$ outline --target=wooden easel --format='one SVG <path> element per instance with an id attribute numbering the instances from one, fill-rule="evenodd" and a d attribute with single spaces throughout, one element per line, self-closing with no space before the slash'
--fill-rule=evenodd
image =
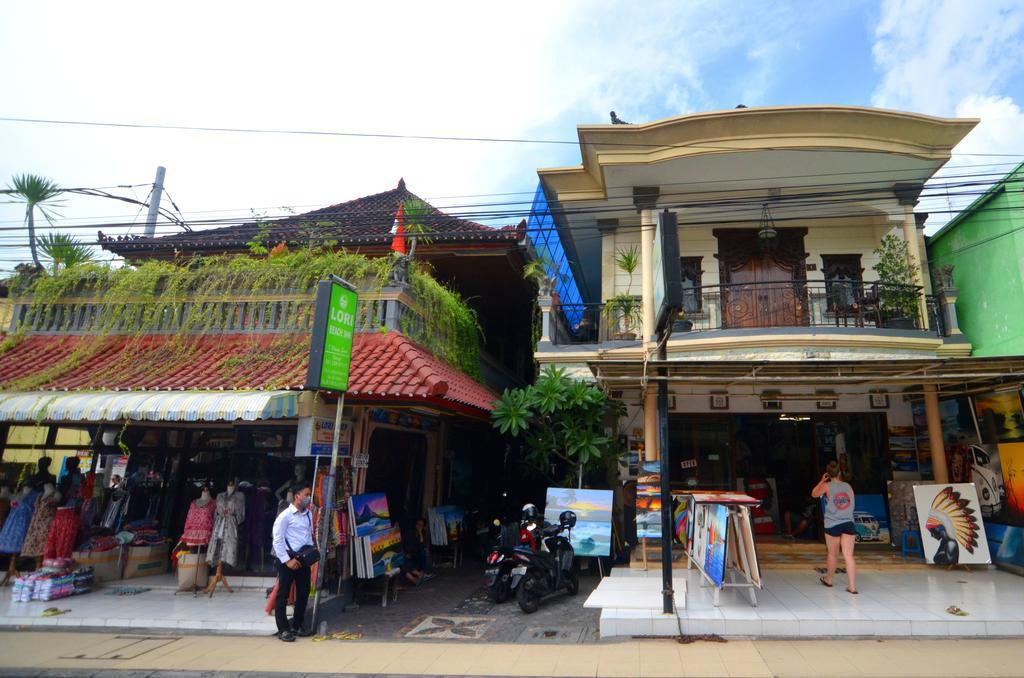
<path id="1" fill-rule="evenodd" d="M 223 573 L 223 561 L 219 561 L 216 568 L 215 576 L 210 582 L 205 591 L 211 598 L 213 596 L 218 583 L 222 583 L 229 593 L 233 593 L 233 590 Z"/>

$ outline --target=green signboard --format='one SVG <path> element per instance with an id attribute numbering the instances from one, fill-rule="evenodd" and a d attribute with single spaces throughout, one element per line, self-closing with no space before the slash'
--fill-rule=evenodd
<path id="1" fill-rule="evenodd" d="M 341 392 L 347 391 L 357 308 L 357 293 L 353 288 L 337 277 L 318 283 L 314 322 L 306 387 L 310 389 L 320 389 Z"/>

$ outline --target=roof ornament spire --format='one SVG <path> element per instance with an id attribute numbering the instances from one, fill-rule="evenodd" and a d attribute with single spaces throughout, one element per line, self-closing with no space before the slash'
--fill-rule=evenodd
<path id="1" fill-rule="evenodd" d="M 397 187 L 398 190 L 406 190 L 406 185 L 404 179 L 405 178 L 400 178 Z"/>

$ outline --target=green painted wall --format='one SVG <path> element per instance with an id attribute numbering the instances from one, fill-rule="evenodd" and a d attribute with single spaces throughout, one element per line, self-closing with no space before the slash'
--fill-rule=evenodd
<path id="1" fill-rule="evenodd" d="M 945 265 L 954 265 L 953 279 L 960 293 L 956 308 L 960 327 L 973 346 L 973 355 L 980 356 L 1024 355 L 1024 165 L 1020 165 L 991 192 L 977 201 L 954 221 L 934 235 L 928 243 L 928 255 L 932 270 Z"/>

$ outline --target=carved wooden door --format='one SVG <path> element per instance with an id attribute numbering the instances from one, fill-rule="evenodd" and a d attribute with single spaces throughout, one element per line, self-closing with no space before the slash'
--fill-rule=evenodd
<path id="1" fill-rule="evenodd" d="M 808 309 L 804 276 L 803 229 L 780 229 L 778 248 L 767 252 L 757 246 L 756 232 L 748 230 L 723 230 L 714 232 L 719 240 L 720 277 L 722 282 L 722 328 L 785 327 L 807 325 Z"/>

